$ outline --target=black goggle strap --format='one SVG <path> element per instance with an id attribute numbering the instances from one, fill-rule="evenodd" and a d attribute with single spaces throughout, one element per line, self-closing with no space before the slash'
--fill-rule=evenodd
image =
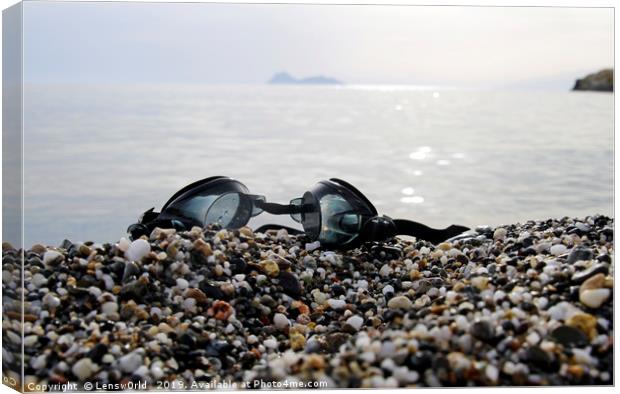
<path id="1" fill-rule="evenodd" d="M 406 235 L 415 237 L 418 239 L 425 240 L 435 244 L 439 243 L 458 235 L 470 229 L 459 225 L 452 225 L 443 229 L 435 229 L 413 221 L 401 219 L 395 219 L 393 221 L 396 227 L 396 233 L 399 235 Z"/>
<path id="2" fill-rule="evenodd" d="M 128 227 L 127 232 L 132 240 L 137 239 L 144 235 L 149 236 L 155 227 L 168 228 L 173 228 L 179 231 L 186 230 L 188 229 L 186 224 L 179 220 L 169 219 L 158 219 L 159 213 L 154 211 L 153 207 L 141 215 L 137 223 L 132 224 Z"/>
<path id="3" fill-rule="evenodd" d="M 253 203 L 258 207 L 268 213 L 276 215 L 296 214 L 308 212 L 311 208 L 310 204 L 305 206 L 304 205 L 282 204 L 266 202 L 266 201 L 257 200 Z"/>

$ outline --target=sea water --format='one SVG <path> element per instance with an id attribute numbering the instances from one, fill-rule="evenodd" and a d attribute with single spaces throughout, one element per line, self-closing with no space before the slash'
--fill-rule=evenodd
<path id="1" fill-rule="evenodd" d="M 215 175 L 227 175 L 243 181 L 253 193 L 265 195 L 269 201 L 284 203 L 300 195 L 319 180 L 335 177 L 348 181 L 364 193 L 382 214 L 395 218 L 407 218 L 438 227 L 459 224 L 470 226 L 506 224 L 538 219 L 613 213 L 613 94 L 588 92 L 467 90 L 405 86 L 277 86 L 262 85 L 220 86 L 71 86 L 26 86 L 24 101 L 24 194 L 26 246 L 39 242 L 57 245 L 65 238 L 75 241 L 115 242 L 148 207 L 159 209 L 174 192 L 192 181 Z M 252 220 L 254 226 L 266 223 L 294 224 L 290 219 L 263 214 Z"/>

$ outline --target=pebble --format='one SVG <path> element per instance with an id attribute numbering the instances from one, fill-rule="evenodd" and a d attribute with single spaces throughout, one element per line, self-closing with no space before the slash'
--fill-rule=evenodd
<path id="1" fill-rule="evenodd" d="M 382 292 L 383 295 L 393 294 L 394 292 L 394 287 L 390 285 L 387 285 L 383 287 Z"/>
<path id="2" fill-rule="evenodd" d="M 61 305 L 61 300 L 56 296 L 52 293 L 47 293 L 43 298 L 42 300 L 44 305 L 45 305 L 51 308 L 56 308 Z"/>
<path id="3" fill-rule="evenodd" d="M 74 364 L 71 370 L 74 375 L 79 379 L 83 381 L 87 379 L 93 375 L 99 369 L 98 365 L 94 364 L 90 358 L 82 358 Z"/>
<path id="4" fill-rule="evenodd" d="M 572 276 L 571 281 L 576 284 L 580 284 L 591 277 L 600 273 L 607 275 L 609 271 L 609 264 L 605 263 L 593 264 L 590 268 L 585 270 L 577 272 Z"/>
<path id="5" fill-rule="evenodd" d="M 500 227 L 496 229 L 495 230 L 493 234 L 493 239 L 497 241 L 498 240 L 503 240 L 505 239 L 507 234 L 507 230 L 504 228 Z"/>
<path id="6" fill-rule="evenodd" d="M 281 272 L 279 278 L 279 282 L 282 287 L 284 293 L 289 295 L 292 297 L 298 298 L 302 293 L 302 287 L 297 276 L 289 272 Z"/>
<path id="7" fill-rule="evenodd" d="M 138 239 L 133 241 L 125 253 L 126 258 L 130 261 L 139 261 L 151 251 L 150 244 L 146 240 L 142 239 Z"/>
<path id="8" fill-rule="evenodd" d="M 590 340 L 594 339 L 597 335 L 597 322 L 596 318 L 592 315 L 587 313 L 576 313 L 568 319 L 567 318 L 566 324 L 571 327 L 577 328 L 587 335 Z"/>
<path id="9" fill-rule="evenodd" d="M 102 303 L 101 309 L 103 314 L 109 317 L 110 316 L 118 312 L 118 304 L 115 302 L 107 302 L 103 304 Z"/>
<path id="10" fill-rule="evenodd" d="M 486 366 L 485 371 L 485 376 L 492 382 L 497 382 L 497 381 L 499 377 L 499 372 L 498 368 L 493 365 L 490 364 Z"/>
<path id="11" fill-rule="evenodd" d="M 180 290 L 184 290 L 188 289 L 189 285 L 189 283 L 186 279 L 180 278 L 179 277 L 176 281 L 176 285 Z"/>
<path id="12" fill-rule="evenodd" d="M 263 341 L 263 344 L 266 348 L 273 349 L 277 348 L 278 344 L 278 343 L 275 339 L 271 338 L 270 338 Z"/>
<path id="13" fill-rule="evenodd" d="M 32 284 L 36 287 L 39 288 L 44 286 L 48 284 L 48 279 L 43 275 L 39 273 L 38 273 L 34 275 L 33 275 L 31 279 Z"/>
<path id="14" fill-rule="evenodd" d="M 295 351 L 304 349 L 304 348 L 306 344 L 306 340 L 303 334 L 296 332 L 291 332 L 289 338 L 291 349 Z"/>
<path id="15" fill-rule="evenodd" d="M 587 338 L 584 333 L 577 329 L 566 325 L 564 325 L 559 327 L 552 331 L 551 335 L 552 339 L 553 339 L 566 347 L 583 346 L 587 344 L 588 342 Z"/>
<path id="16" fill-rule="evenodd" d="M 338 310 L 343 309 L 346 305 L 346 301 L 337 299 L 328 299 L 327 302 L 329 306 L 333 309 Z"/>
<path id="17" fill-rule="evenodd" d="M 412 301 L 408 298 L 404 296 L 398 296 L 391 298 L 388 303 L 388 307 L 391 309 L 401 309 L 408 310 L 413 308 L 413 305 Z"/>
<path id="18" fill-rule="evenodd" d="M 586 290 L 580 293 L 579 298 L 580 302 L 590 308 L 598 308 L 606 301 L 610 298 L 611 292 L 610 290 L 605 288 L 606 289 L 600 289 Z"/>
<path id="19" fill-rule="evenodd" d="M 267 276 L 274 277 L 278 275 L 280 271 L 279 267 L 277 263 L 271 260 L 264 260 L 259 263 L 259 265 L 261 269 Z"/>
<path id="20" fill-rule="evenodd" d="M 290 326 L 290 322 L 289 320 L 284 314 L 280 313 L 276 313 L 274 316 L 273 320 L 274 324 L 278 329 L 282 330 L 289 327 Z"/>
<path id="21" fill-rule="evenodd" d="M 129 248 L 131 244 L 131 241 L 124 237 L 122 237 L 119 242 L 118 245 L 119 250 L 123 252 L 126 252 Z"/>
<path id="22" fill-rule="evenodd" d="M 8 344 L 36 348 L 37 354 L 30 354 L 26 365 L 38 372 L 31 378 L 50 383 L 61 379 L 110 383 L 142 379 L 149 385 L 156 381 L 243 380 L 266 377 L 272 380 L 324 380 L 333 388 L 393 386 L 492 385 L 504 386 L 575 385 L 609 385 L 613 383 L 613 275 L 613 220 L 599 215 L 576 220 L 567 218 L 472 230 L 468 235 L 435 245 L 421 240 L 392 239 L 348 250 L 306 249 L 304 238 L 282 232 L 254 233 L 251 229 L 229 230 L 193 228 L 188 232 L 154 231 L 148 241 L 149 253 L 134 261 L 123 257 L 133 243 L 121 240 L 116 244 L 73 243 L 66 240 L 57 252 L 61 255 L 51 264 L 43 264 L 43 255 L 52 250 L 41 246 L 40 253 L 26 252 L 25 267 L 41 287 L 31 283 L 23 290 L 29 306 L 24 316 L 25 335 L 22 340 L 12 309 L 6 309 L 2 332 Z M 15 249 L 3 249 L 3 293 L 8 297 L 17 293 L 13 285 L 20 273 Z M 601 291 L 610 293 L 606 301 L 587 300 Z M 72 373 L 76 365 L 88 372 L 88 358 L 95 372 Z M 577 223 L 586 223 L 591 229 L 581 232 Z"/>
<path id="23" fill-rule="evenodd" d="M 44 253 L 43 258 L 43 263 L 46 265 L 56 265 L 60 263 L 60 262 L 64 260 L 64 256 L 60 253 L 57 251 L 51 250 L 49 250 Z"/>
<path id="24" fill-rule="evenodd" d="M 491 340 L 495 337 L 495 330 L 493 326 L 487 321 L 479 321 L 472 324 L 470 328 L 470 334 L 474 337 L 484 342 L 487 342 Z"/>
<path id="25" fill-rule="evenodd" d="M 315 242 L 305 244 L 305 250 L 310 252 L 319 248 L 320 248 L 321 245 L 319 241 L 315 241 Z"/>
<path id="26" fill-rule="evenodd" d="M 591 260 L 594 256 L 592 249 L 581 246 L 575 246 L 571 251 L 567 259 L 567 264 L 572 264 L 579 261 L 584 261 Z"/>
<path id="27" fill-rule="evenodd" d="M 567 251 L 567 247 L 564 245 L 560 244 L 556 244 L 556 245 L 551 246 L 550 250 L 549 250 L 551 254 L 555 256 L 559 256 L 566 253 Z"/>
<path id="28" fill-rule="evenodd" d="M 357 315 L 353 315 L 347 319 L 346 324 L 350 326 L 355 331 L 359 331 L 363 324 L 364 320 L 363 318 Z"/>
<path id="29" fill-rule="evenodd" d="M 208 257 L 212 255 L 213 251 L 210 243 L 205 242 L 203 239 L 199 238 L 193 243 L 194 250 L 195 249 L 203 255 L 203 256 Z"/>
<path id="30" fill-rule="evenodd" d="M 383 277 L 388 277 L 393 271 L 391 267 L 387 264 L 386 264 L 382 266 L 379 272 L 379 276 L 380 275 Z"/>
<path id="31" fill-rule="evenodd" d="M 135 351 L 133 352 L 121 357 L 118 361 L 120 370 L 127 373 L 130 373 L 138 369 L 142 364 L 142 356 Z"/>

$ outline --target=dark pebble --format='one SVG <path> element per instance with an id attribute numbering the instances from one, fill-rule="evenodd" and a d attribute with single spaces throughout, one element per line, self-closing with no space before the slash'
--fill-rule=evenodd
<path id="1" fill-rule="evenodd" d="M 471 326 L 470 333 L 473 336 L 477 339 L 484 342 L 492 342 L 495 336 L 495 331 L 493 326 L 489 322 L 485 321 L 478 321 Z"/>
<path id="2" fill-rule="evenodd" d="M 339 347 L 348 341 L 351 337 L 351 335 L 346 333 L 340 332 L 337 332 L 316 338 L 320 345 L 322 351 L 326 351 L 332 353 L 338 351 Z"/>
<path id="3" fill-rule="evenodd" d="M 577 246 L 572 249 L 567 259 L 567 263 L 572 264 L 578 261 L 585 260 L 589 260 L 593 259 L 594 255 L 591 249 L 581 246 Z"/>
<path id="4" fill-rule="evenodd" d="M 302 292 L 302 288 L 297 276 L 290 272 L 281 272 L 279 276 L 279 283 L 282 288 L 284 293 L 294 298 L 299 298 Z"/>
<path id="5" fill-rule="evenodd" d="M 589 278 L 599 273 L 608 274 L 609 270 L 609 264 L 605 263 L 598 263 L 586 270 L 577 272 L 573 275 L 571 279 L 573 283 L 578 284 L 582 283 Z"/>
<path id="6" fill-rule="evenodd" d="M 136 263 L 134 262 L 127 262 L 125 265 L 123 272 L 122 281 L 124 283 L 126 283 L 136 278 L 134 277 L 140 274 L 140 269 Z"/>
<path id="7" fill-rule="evenodd" d="M 137 280 L 135 280 L 123 286 L 120 293 L 122 299 L 128 299 L 141 300 L 145 295 L 147 291 L 147 285 Z"/>
<path id="8" fill-rule="evenodd" d="M 101 343 L 98 343 L 88 352 L 87 357 L 91 359 L 92 361 L 96 363 L 100 363 L 104 355 L 108 352 L 108 348 L 105 344 Z"/>
<path id="9" fill-rule="evenodd" d="M 203 281 L 199 283 L 199 289 L 204 292 L 206 296 L 210 298 L 215 300 L 219 300 L 224 298 L 224 294 L 219 287 L 214 286 L 210 284 L 206 281 Z"/>
<path id="10" fill-rule="evenodd" d="M 569 326 L 564 326 L 557 327 L 551 334 L 551 338 L 557 342 L 567 347 L 579 347 L 587 345 L 588 341 L 584 333 L 577 329 Z"/>
<path id="11" fill-rule="evenodd" d="M 240 274 L 245 273 L 247 268 L 247 264 L 243 258 L 239 257 L 233 257 L 230 262 L 230 267 L 233 274 Z"/>

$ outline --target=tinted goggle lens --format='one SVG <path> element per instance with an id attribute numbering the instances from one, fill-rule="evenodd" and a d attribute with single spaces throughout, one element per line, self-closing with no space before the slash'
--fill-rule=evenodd
<path id="1" fill-rule="evenodd" d="M 337 193 L 332 192 L 326 193 L 317 193 L 317 196 L 311 192 L 306 192 L 302 198 L 291 200 L 290 205 L 301 206 L 301 212 L 291 214 L 292 219 L 303 224 L 304 230 L 310 239 L 317 240 L 326 245 L 344 244 L 350 242 L 360 234 L 362 222 L 362 216 L 354 210 L 351 203 L 343 196 Z"/>
<path id="2" fill-rule="evenodd" d="M 231 192 L 223 194 L 217 198 L 208 208 L 203 221 L 205 225 L 213 224 L 217 224 L 225 228 L 239 228 L 247 224 L 251 217 L 255 216 L 261 213 L 262 209 L 256 206 L 256 201 L 265 201 L 265 197 L 235 192 Z"/>

